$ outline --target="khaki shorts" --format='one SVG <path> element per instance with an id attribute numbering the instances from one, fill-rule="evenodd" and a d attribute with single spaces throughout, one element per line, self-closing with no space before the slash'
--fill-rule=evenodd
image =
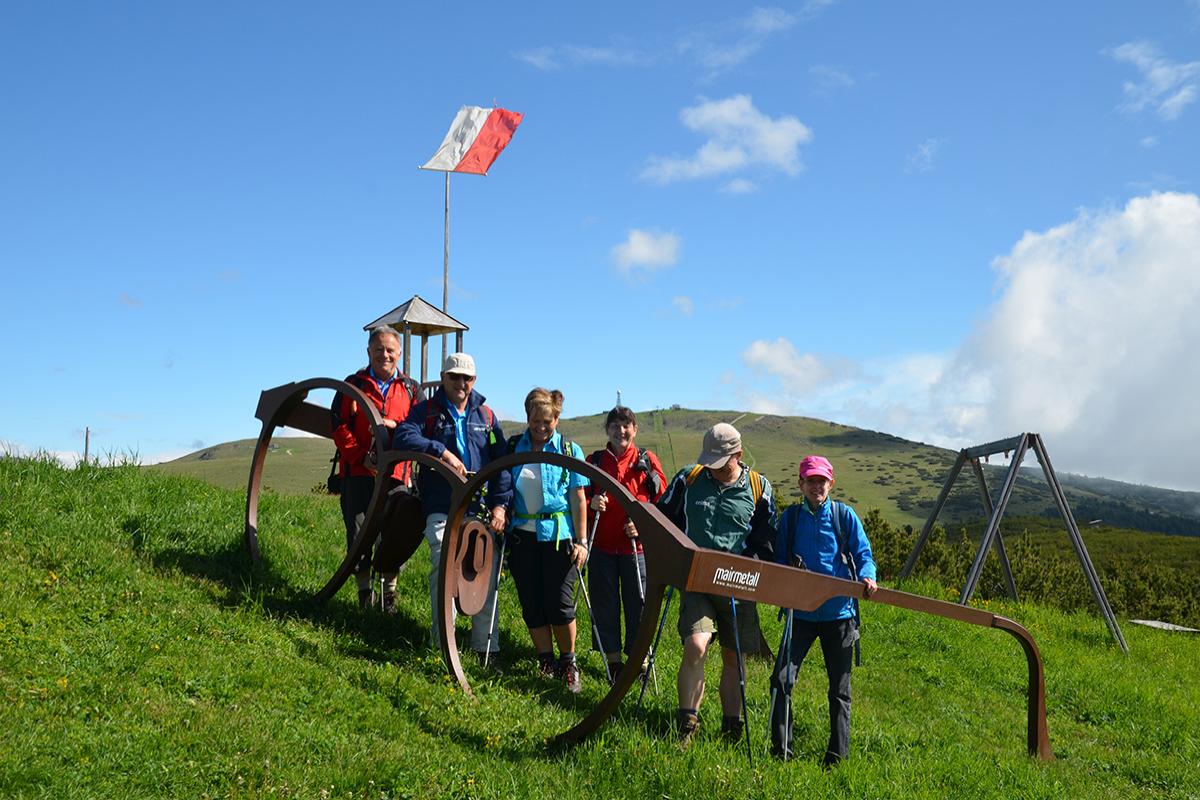
<path id="1" fill-rule="evenodd" d="M 720 646 L 732 650 L 736 644 L 733 632 L 733 614 L 728 597 L 690 592 L 682 592 L 678 630 L 681 640 L 695 634 L 716 632 Z M 737 600 L 737 626 L 742 652 L 756 652 L 760 642 L 759 623 L 756 603 L 745 600 Z"/>

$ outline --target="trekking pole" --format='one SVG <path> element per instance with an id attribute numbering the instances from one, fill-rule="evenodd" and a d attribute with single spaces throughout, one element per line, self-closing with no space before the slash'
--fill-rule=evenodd
<path id="1" fill-rule="evenodd" d="M 734 597 L 730 597 L 735 644 L 735 650 L 738 663 L 739 686 L 745 729 L 745 734 L 747 745 L 747 753 L 750 764 L 753 765 L 753 759 L 750 738 L 750 729 L 745 688 L 745 678 L 737 619 L 736 604 Z"/>
<path id="2" fill-rule="evenodd" d="M 791 746 L 792 738 L 792 693 L 794 686 L 794 682 L 791 676 L 790 657 L 794 624 L 794 610 L 789 609 L 785 626 L 785 631 L 787 636 L 788 656 L 788 670 L 787 683 L 785 687 L 784 705 L 785 729 L 786 733 L 784 751 L 784 760 L 789 761 L 793 750 Z"/>
<path id="3" fill-rule="evenodd" d="M 590 554 L 591 546 L 594 545 L 595 537 L 598 527 L 601 512 L 596 511 L 589 535 L 588 542 L 585 546 L 588 551 L 588 558 L 590 561 Z M 580 570 L 580 582 L 576 587 L 574 594 L 573 604 L 576 610 L 578 605 L 579 589 L 583 582 L 583 572 L 587 565 L 586 560 L 584 566 Z"/>
<path id="4" fill-rule="evenodd" d="M 633 558 L 637 581 L 640 602 L 643 608 L 645 603 L 645 590 L 640 562 L 638 556 L 638 546 L 636 537 L 630 537 Z M 654 685 L 656 695 L 658 692 L 658 685 L 657 674 L 652 662 L 647 665 L 648 674 L 653 677 Z M 643 688 L 645 684 L 645 678 L 643 678 Z"/>
<path id="5" fill-rule="evenodd" d="M 784 761 L 789 761 L 792 753 L 791 743 L 792 737 L 791 719 L 792 715 L 792 692 L 794 685 L 791 675 L 791 647 L 794 624 L 794 609 L 785 609 L 781 607 L 779 611 L 779 618 L 783 618 L 786 613 L 779 651 L 776 661 L 776 676 L 779 688 L 772 688 L 770 724 L 774 725 L 775 704 L 778 700 L 784 703 L 782 741 L 782 753 Z M 807 569 L 802 557 L 798 554 L 793 554 L 789 562 L 792 567 L 803 570 Z M 777 697 L 778 692 L 782 692 L 782 698 Z"/>
<path id="6" fill-rule="evenodd" d="M 591 626 L 593 640 L 597 648 L 601 653 L 604 664 L 605 673 L 609 683 L 612 684 L 613 678 L 608 664 L 607 657 L 600 639 L 598 630 L 596 626 L 590 598 L 581 571 L 578 585 L 582 590 L 583 595 L 588 613 Z M 590 555 L 590 548 L 585 547 L 587 553 L 584 564 L 585 568 Z"/>
<path id="7" fill-rule="evenodd" d="M 777 682 L 782 685 L 783 675 L 782 671 L 785 661 L 785 647 L 788 633 L 786 620 L 785 622 L 780 643 L 776 656 L 772 676 L 772 684 L 769 702 L 769 710 L 768 717 L 773 735 L 774 715 L 779 692 L 775 685 Z M 779 610 L 777 619 L 781 619 L 784 613 L 782 606 Z"/>
<path id="8" fill-rule="evenodd" d="M 786 684 L 786 676 L 790 671 L 790 656 L 792 632 L 793 610 L 787 609 L 774 673 L 778 687 L 772 686 L 769 718 L 774 726 L 774 716 L 778 701 L 784 703 L 784 722 L 782 748 L 784 761 L 790 760 L 791 752 L 790 742 L 791 720 L 791 691 Z M 779 614 L 782 618 L 786 610 L 781 608 Z"/>
<path id="9" fill-rule="evenodd" d="M 655 638 L 648 655 L 649 667 L 650 671 L 653 672 L 659 642 L 666 620 L 674 590 L 674 586 L 668 586 L 662 615 Z M 647 685 L 643 683 L 639 695 L 637 704 L 639 708 L 644 697 Z"/>
<path id="10" fill-rule="evenodd" d="M 488 664 L 491 652 L 491 646 L 496 625 L 498 605 L 498 596 L 504 563 L 504 557 L 507 539 L 507 536 L 500 536 L 501 546 L 497 568 L 496 579 L 496 584 L 493 597 L 493 606 L 488 631 L 488 638 L 483 663 L 485 669 Z"/>

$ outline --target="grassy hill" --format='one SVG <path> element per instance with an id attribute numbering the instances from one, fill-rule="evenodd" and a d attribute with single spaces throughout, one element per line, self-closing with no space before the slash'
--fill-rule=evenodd
<path id="1" fill-rule="evenodd" d="M 659 453 L 668 471 L 692 462 L 699 452 L 704 432 L 718 421 L 733 421 L 742 434 L 748 462 L 771 480 L 782 503 L 800 500 L 795 477 L 799 459 L 812 452 L 825 454 L 834 462 L 838 480 L 834 495 L 862 510 L 878 508 L 891 523 L 921 528 L 958 453 L 884 434 L 810 418 L 721 411 L 675 409 L 640 413 L 639 443 Z M 1079 524 L 1098 518 L 1121 527 L 1180 534 L 1200 535 L 1200 493 L 1174 491 L 1060 474 Z M 278 438 L 266 462 L 264 485 L 285 493 L 307 493 L 325 480 L 334 446 L 328 440 L 308 438 Z M 210 447 L 153 469 L 199 477 L 217 486 L 244 489 L 254 445 L 250 439 Z M 1022 470 L 1007 513 L 1014 516 L 1059 516 L 1039 468 Z M 948 525 L 965 523 L 983 516 L 977 485 L 964 473 L 957 482 L 939 519 Z M 604 446 L 603 414 L 561 420 L 560 430 L 588 452 Z M 998 491 L 1005 471 L 997 467 L 985 467 L 994 497 Z M 521 433 L 524 423 L 502 422 L 505 434 Z M 1047 443 L 1053 459 L 1053 441 Z"/>
<path id="2" fill-rule="evenodd" d="M 0 797 L 290 797 L 313 798 L 814 797 L 1195 798 L 1200 791 L 1200 638 L 1125 625 L 1132 652 L 1120 654 L 1098 617 L 993 601 L 992 607 L 1030 628 L 1046 663 L 1050 738 L 1058 760 L 1041 764 L 1024 755 L 1024 658 L 1004 634 L 868 603 L 864 607 L 864 665 L 855 672 L 853 759 L 827 776 L 817 766 L 825 735 L 823 670 L 816 655 L 801 670 L 796 707 L 798 760 L 787 765 L 766 757 L 767 664 L 752 661 L 747 674 L 755 764 L 716 735 L 715 660 L 711 658 L 702 737 L 685 753 L 671 741 L 672 682 L 680 659 L 677 637 L 663 635 L 661 690 L 638 711 L 630 699 L 601 733 L 573 751 L 550 752 L 545 741 L 583 716 L 601 697 L 602 670 L 595 654 L 584 655 L 584 694 L 577 698 L 537 678 L 510 582 L 501 592 L 502 642 L 513 662 L 502 678 L 488 680 L 471 666 L 480 699 L 471 703 L 448 682 L 439 658 L 427 649 L 426 549 L 401 575 L 402 609 L 393 619 L 357 611 L 349 587 L 324 608 L 307 599 L 333 571 L 342 553 L 340 519 L 331 498 L 267 493 L 261 510 L 265 566 L 253 571 L 240 545 L 243 492 L 135 467 L 64 469 L 45 460 L 0 459 L 0 690 Z M 764 612 L 767 637 L 777 641 L 780 626 Z M 946 589 L 926 583 L 907 588 L 945 596 Z"/>

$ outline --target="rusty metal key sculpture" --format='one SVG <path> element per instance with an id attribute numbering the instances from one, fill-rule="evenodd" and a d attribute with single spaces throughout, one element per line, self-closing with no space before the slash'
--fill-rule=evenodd
<path id="1" fill-rule="evenodd" d="M 258 531 L 258 512 L 265 461 L 273 434 L 277 427 L 286 426 L 322 437 L 332 438 L 332 421 L 329 409 L 305 401 L 309 391 L 328 388 L 352 398 L 370 417 L 375 451 L 378 455 L 377 475 L 387 475 L 398 462 L 413 461 L 435 470 L 453 486 L 460 486 L 464 480 L 440 461 L 426 454 L 390 449 L 389 432 L 375 406 L 357 387 L 340 380 L 318 377 L 265 390 L 261 393 L 256 415 L 263 425 L 252 459 L 248 483 L 244 535 L 244 543 L 255 564 L 261 561 Z M 315 602 L 322 603 L 333 597 L 348 578 L 362 555 L 368 553 L 387 522 L 387 481 L 377 481 L 357 537 L 333 575 L 314 597 Z M 401 564 L 408 560 L 422 543 L 422 529 L 401 531 L 402 537 L 399 547 L 399 560 Z"/>
<path id="2" fill-rule="evenodd" d="M 593 733 L 611 717 L 636 680 L 653 638 L 667 587 L 756 601 L 785 608 L 812 610 L 830 598 L 840 596 L 867 600 L 1003 631 L 1015 636 L 1025 653 L 1028 672 L 1027 707 L 1027 753 L 1044 760 L 1054 759 L 1047 732 L 1043 664 L 1035 641 L 1026 629 L 1010 619 L 982 610 L 899 591 L 880 588 L 867 599 L 864 584 L 696 546 L 654 506 L 640 502 L 614 478 L 590 464 L 558 453 L 527 452 L 500 457 L 454 488 L 443 548 L 438 591 L 438 621 L 443 659 L 465 693 L 472 691 L 460 662 L 455 637 L 453 608 L 469 615 L 481 609 L 491 580 L 493 538 L 481 521 L 468 517 L 468 501 L 499 471 L 524 464 L 545 463 L 567 468 L 588 477 L 595 487 L 619 503 L 637 527 L 646 557 L 645 605 L 630 656 L 603 700 L 584 719 L 557 737 L 560 742 L 577 743 Z"/>

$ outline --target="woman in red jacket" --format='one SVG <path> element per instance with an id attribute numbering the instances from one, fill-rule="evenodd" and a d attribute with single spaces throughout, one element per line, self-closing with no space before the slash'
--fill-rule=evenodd
<path id="1" fill-rule="evenodd" d="M 589 560 L 588 584 L 592 601 L 593 625 L 613 678 L 621 668 L 621 653 L 630 651 L 643 610 L 645 587 L 645 562 L 636 527 L 618 503 L 610 503 L 604 493 L 593 493 L 589 507 L 599 515 Z M 615 478 L 641 501 L 654 502 L 660 498 L 667 484 L 661 463 L 655 454 L 636 445 L 637 423 L 634 411 L 618 405 L 607 414 L 605 429 L 608 436 L 607 447 L 589 455 L 589 461 Z M 625 615 L 624 648 L 620 622 L 622 607 Z"/>

